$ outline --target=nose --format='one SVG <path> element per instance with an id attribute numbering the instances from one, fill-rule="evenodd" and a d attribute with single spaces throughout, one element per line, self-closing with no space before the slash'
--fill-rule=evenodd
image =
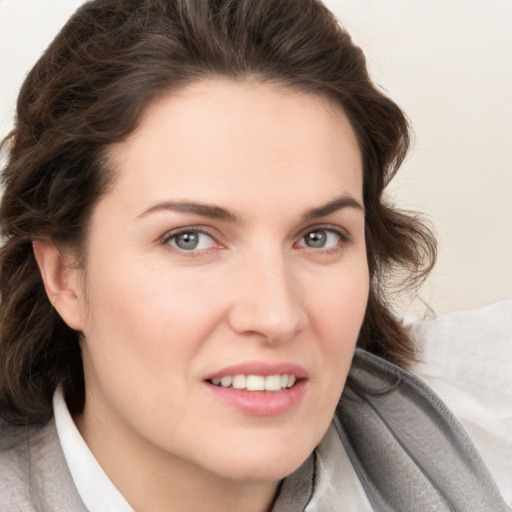
<path id="1" fill-rule="evenodd" d="M 236 273 L 236 279 L 232 282 L 234 298 L 229 311 L 228 320 L 231 327 L 236 333 L 266 339 L 273 343 L 284 342 L 291 339 L 307 325 L 307 315 L 301 299 L 300 285 L 294 277 L 290 266 L 282 254 L 260 254 L 256 257 L 248 259 L 238 266 Z"/>

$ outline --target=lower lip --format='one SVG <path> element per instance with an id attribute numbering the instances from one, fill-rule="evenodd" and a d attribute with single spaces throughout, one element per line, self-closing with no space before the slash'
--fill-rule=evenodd
<path id="1" fill-rule="evenodd" d="M 300 403 L 306 391 L 307 379 L 302 379 L 295 383 L 293 387 L 277 391 L 256 391 L 238 390 L 231 387 L 225 388 L 214 385 L 208 382 L 205 383 L 211 392 L 219 399 L 231 406 L 248 415 L 269 416 L 285 413 Z"/>

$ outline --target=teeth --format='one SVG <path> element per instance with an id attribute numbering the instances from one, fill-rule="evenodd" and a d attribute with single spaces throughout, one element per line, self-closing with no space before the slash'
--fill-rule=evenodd
<path id="1" fill-rule="evenodd" d="M 225 376 L 221 378 L 220 381 L 221 386 L 225 388 L 230 386 L 232 383 L 232 377 L 230 376 Z"/>
<path id="2" fill-rule="evenodd" d="M 226 388 L 231 386 L 235 389 L 254 391 L 279 391 L 282 389 L 290 388 L 295 384 L 296 380 L 295 375 L 284 374 L 280 375 L 275 375 L 268 376 L 254 375 L 243 375 L 225 376 L 221 378 L 216 378 L 211 380 L 212 384 Z"/>
<path id="3" fill-rule="evenodd" d="M 279 391 L 281 388 L 281 376 L 277 375 L 272 375 L 274 376 L 267 376 L 265 379 L 264 386 L 267 391 Z"/>
<path id="4" fill-rule="evenodd" d="M 249 375 L 248 375 L 246 379 L 246 389 L 250 391 L 261 391 L 265 390 L 265 379 L 263 376 Z"/>
<path id="5" fill-rule="evenodd" d="M 234 376 L 233 377 L 233 382 L 232 384 L 234 389 L 244 389 L 246 386 L 246 379 L 245 375 L 236 375 Z"/>

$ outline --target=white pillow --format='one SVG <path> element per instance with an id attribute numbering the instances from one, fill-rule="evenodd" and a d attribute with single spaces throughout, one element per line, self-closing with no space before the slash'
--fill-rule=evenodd
<path id="1" fill-rule="evenodd" d="M 429 384 L 448 405 L 464 426 L 475 443 L 501 491 L 506 502 L 512 507 L 512 298 L 481 308 L 444 314 L 433 320 L 413 326 L 413 335 L 417 342 L 420 362 L 413 367 L 413 372 Z"/>

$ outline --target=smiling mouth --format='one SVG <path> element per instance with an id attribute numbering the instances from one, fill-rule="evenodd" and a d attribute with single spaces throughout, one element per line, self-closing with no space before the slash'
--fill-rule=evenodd
<path id="1" fill-rule="evenodd" d="M 297 381 L 296 376 L 292 374 L 279 374 L 266 376 L 258 375 L 241 375 L 225 376 L 208 380 L 208 382 L 218 387 L 226 388 L 230 388 L 247 391 L 265 391 L 278 392 L 293 387 Z"/>

